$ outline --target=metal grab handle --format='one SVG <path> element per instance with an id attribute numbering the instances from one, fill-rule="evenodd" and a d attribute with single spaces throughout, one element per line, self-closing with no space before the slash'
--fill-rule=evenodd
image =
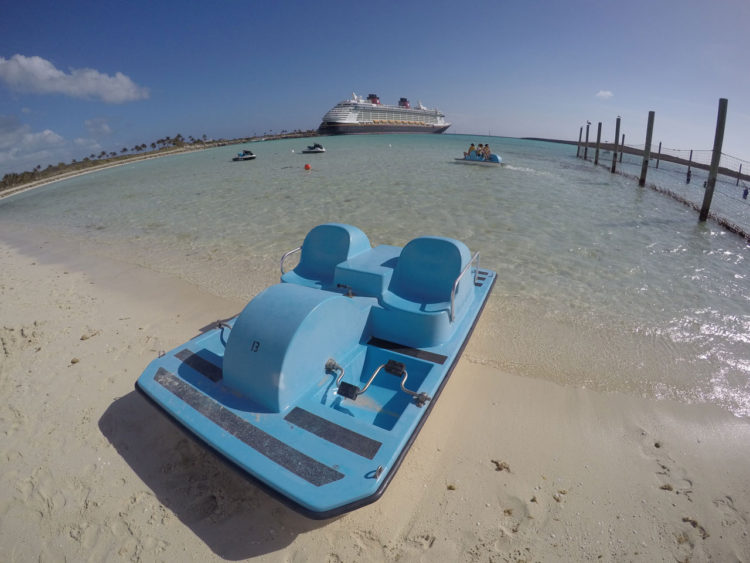
<path id="1" fill-rule="evenodd" d="M 459 282 L 469 269 L 472 263 L 476 260 L 476 267 L 474 275 L 474 283 L 476 283 L 476 279 L 479 268 L 479 253 L 478 250 L 467 264 L 454 282 L 451 294 L 450 321 L 453 322 L 455 317 L 455 310 L 454 304 L 455 300 L 455 296 Z"/>
<path id="2" fill-rule="evenodd" d="M 425 392 L 417 392 L 406 388 L 405 385 L 408 377 L 408 373 L 404 365 L 399 362 L 389 361 L 388 363 L 380 365 L 374 372 L 365 386 L 361 388 L 347 384 L 345 385 L 348 387 L 346 396 L 354 400 L 360 395 L 366 392 L 380 371 L 384 368 L 388 371 L 392 368 L 392 364 L 401 371 L 402 379 L 400 384 L 401 390 L 408 394 L 416 399 L 416 405 L 420 407 L 432 398 Z M 341 371 L 336 381 L 336 384 L 340 386 L 344 375 L 344 369 L 331 358 L 326 363 L 326 371 Z M 397 370 L 391 373 L 399 375 Z M 348 392 L 354 393 L 350 396 Z"/>
<path id="3" fill-rule="evenodd" d="M 285 253 L 282 257 L 280 263 L 281 274 L 283 275 L 287 272 L 284 269 L 284 262 L 287 257 L 292 254 L 301 250 L 301 246 Z"/>

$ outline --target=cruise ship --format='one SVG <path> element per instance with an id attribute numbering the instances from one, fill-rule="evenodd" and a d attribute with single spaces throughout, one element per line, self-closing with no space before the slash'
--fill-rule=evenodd
<path id="1" fill-rule="evenodd" d="M 339 103 L 325 114 L 318 130 L 320 134 L 354 134 L 377 133 L 443 133 L 451 124 L 445 121 L 445 115 L 438 110 L 426 108 L 419 102 L 416 107 L 411 107 L 407 98 L 401 98 L 397 105 L 382 105 L 377 94 L 369 94 L 366 99 L 352 93 L 352 98 Z"/>

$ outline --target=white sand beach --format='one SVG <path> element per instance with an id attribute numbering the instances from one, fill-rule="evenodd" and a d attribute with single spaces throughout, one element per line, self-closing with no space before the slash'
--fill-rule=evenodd
<path id="1" fill-rule="evenodd" d="M 0 486 L 0 551 L 3 561 L 349 561 L 750 561 L 750 422 L 712 406 L 681 404 L 616 394 L 606 395 L 500 372 L 484 360 L 492 343 L 481 321 L 425 426 L 384 496 L 373 504 L 333 520 L 314 522 L 294 513 L 192 441 L 134 390 L 134 381 L 153 357 L 191 338 L 213 321 L 236 314 L 245 304 L 218 298 L 175 278 L 99 256 L 84 255 L 55 241 L 10 245 L 11 235 L 0 228 L 0 415 L 2 474 Z"/>

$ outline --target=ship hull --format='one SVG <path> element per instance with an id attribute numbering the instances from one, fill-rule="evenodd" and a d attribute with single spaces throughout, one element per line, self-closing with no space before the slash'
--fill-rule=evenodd
<path id="1" fill-rule="evenodd" d="M 404 124 L 405 125 L 391 124 L 370 124 L 348 123 L 322 122 L 317 132 L 324 135 L 368 134 L 407 133 L 428 133 L 440 134 L 447 130 L 450 125 L 428 125 L 424 126 Z"/>

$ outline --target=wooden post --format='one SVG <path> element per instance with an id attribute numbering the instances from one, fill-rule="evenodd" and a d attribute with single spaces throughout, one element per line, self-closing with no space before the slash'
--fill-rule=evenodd
<path id="1" fill-rule="evenodd" d="M 655 112 L 650 110 L 648 117 L 646 137 L 641 173 L 639 181 L 639 186 L 645 186 L 647 172 L 650 155 Z"/>
<path id="2" fill-rule="evenodd" d="M 579 138 L 577 148 L 577 155 L 576 153 L 577 158 L 580 158 L 580 152 L 582 136 L 583 128 L 581 125 L 579 132 Z"/>
<path id="3" fill-rule="evenodd" d="M 703 222 L 707 219 L 715 186 L 721 155 L 726 118 L 728 100 L 724 98 L 720 98 L 718 111 L 715 137 L 712 158 L 703 202 L 698 221 Z"/>
<path id="4" fill-rule="evenodd" d="M 622 163 L 623 154 L 624 150 L 625 142 L 625 134 L 623 133 L 622 137 L 620 154 L 619 158 L 619 162 Z"/>
<path id="5" fill-rule="evenodd" d="M 739 169 L 737 175 L 737 180 L 736 184 L 738 187 L 740 180 L 742 168 L 742 163 L 739 164 Z"/>
<path id="6" fill-rule="evenodd" d="M 660 160 L 662 144 L 662 142 L 659 142 L 659 145 L 657 157 L 656 167 L 658 170 Z"/>
<path id="7" fill-rule="evenodd" d="M 689 184 L 691 180 L 691 176 L 692 174 L 691 170 L 692 160 L 693 150 L 691 149 L 690 151 L 689 160 L 686 178 L 686 183 Z"/>
<path id="8" fill-rule="evenodd" d="M 587 160 L 587 156 L 589 140 L 589 130 L 590 122 L 587 121 L 586 132 L 586 137 L 584 151 L 584 160 Z"/>
<path id="9" fill-rule="evenodd" d="M 616 173 L 616 165 L 618 149 L 618 144 L 621 118 L 618 116 L 616 120 L 616 125 L 615 140 L 613 150 L 613 156 L 611 168 L 611 173 Z"/>
<path id="10" fill-rule="evenodd" d="M 600 144 L 601 136 L 602 122 L 599 122 L 598 125 L 597 138 L 594 165 L 598 165 L 599 160 Z"/>

